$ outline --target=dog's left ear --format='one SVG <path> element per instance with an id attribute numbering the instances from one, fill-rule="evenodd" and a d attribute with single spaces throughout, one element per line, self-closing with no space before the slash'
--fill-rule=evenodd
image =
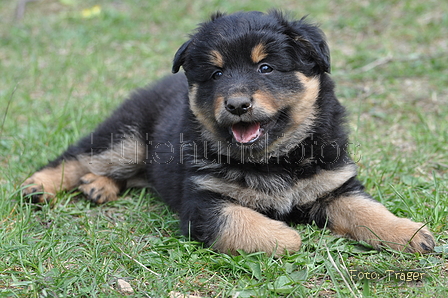
<path id="1" fill-rule="evenodd" d="M 300 51 L 302 55 L 308 56 L 310 60 L 314 62 L 317 65 L 313 68 L 319 72 L 325 72 L 330 73 L 331 66 L 330 65 L 330 53 L 328 45 L 325 39 L 325 35 L 317 26 L 306 23 L 300 21 L 295 23 L 293 38 L 296 43 L 301 50 Z"/>
<path id="2" fill-rule="evenodd" d="M 330 73 L 330 52 L 325 37 L 324 33 L 320 30 L 318 26 L 309 23 L 305 21 L 305 17 L 297 21 L 290 21 L 282 12 L 274 10 L 270 12 L 282 25 L 284 29 L 284 34 L 288 35 L 293 41 L 293 45 L 300 59 L 304 58 L 309 62 L 314 64 L 313 70 L 318 73 L 325 72 Z"/>
<path id="3" fill-rule="evenodd" d="M 182 65 L 185 63 L 185 54 L 186 50 L 191 42 L 191 40 L 189 40 L 183 44 L 177 51 L 173 60 L 172 73 L 177 73 Z"/>

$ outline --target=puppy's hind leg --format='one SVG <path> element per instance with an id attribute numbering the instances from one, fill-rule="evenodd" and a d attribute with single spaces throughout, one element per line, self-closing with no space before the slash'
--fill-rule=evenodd
<path id="1" fill-rule="evenodd" d="M 62 191 L 70 190 L 78 186 L 82 176 L 89 172 L 89 171 L 85 165 L 76 159 L 72 159 L 66 160 L 58 159 L 56 160 L 40 170 L 36 172 L 29 178 L 22 183 L 22 192 L 23 196 L 30 199 L 34 203 L 41 203 L 51 201 L 55 196 L 57 192 Z"/>
<path id="2" fill-rule="evenodd" d="M 126 185 L 126 181 L 122 180 L 117 180 L 104 176 L 99 176 L 92 173 L 89 173 L 80 178 L 81 184 L 78 189 L 84 193 L 89 200 L 95 203 L 100 204 L 107 202 L 117 200 L 120 191 L 124 189 Z"/>
<path id="3" fill-rule="evenodd" d="M 87 155 L 79 157 L 89 170 L 89 172 L 81 177 L 79 189 L 85 194 L 88 199 L 95 203 L 100 204 L 116 200 L 120 192 L 127 187 L 138 187 L 145 186 L 142 183 L 135 185 L 134 181 L 144 181 L 144 179 L 138 179 L 144 177 L 146 150 L 145 142 L 134 131 L 130 130 L 126 134 L 122 134 L 119 141 L 112 143 L 108 149 L 96 154 Z"/>
<path id="4" fill-rule="evenodd" d="M 77 187 L 92 201 L 96 203 L 103 203 L 117 199 L 119 192 L 132 183 L 127 183 L 138 180 L 145 168 L 146 147 L 144 143 L 133 130 L 129 130 L 125 133 L 121 133 L 117 141 L 113 136 L 102 131 L 97 132 L 97 141 L 92 141 L 92 136 L 81 139 L 76 146 L 72 146 L 57 159 L 35 173 L 22 184 L 22 192 L 25 197 L 30 198 L 32 202 L 39 203 L 53 200 L 58 191 L 64 191 L 73 189 Z"/>

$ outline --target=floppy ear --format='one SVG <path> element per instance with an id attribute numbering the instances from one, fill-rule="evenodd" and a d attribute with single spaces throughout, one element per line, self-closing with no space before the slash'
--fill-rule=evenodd
<path id="1" fill-rule="evenodd" d="M 182 65 L 185 63 L 185 52 L 191 42 L 191 40 L 190 40 L 186 42 L 185 42 L 177 51 L 173 60 L 172 73 L 177 73 Z"/>
<path id="2" fill-rule="evenodd" d="M 328 45 L 325 39 L 325 35 L 317 26 L 307 23 L 303 22 L 303 19 L 294 23 L 294 27 L 293 25 L 295 35 L 293 39 L 299 47 L 303 47 L 306 51 L 305 54 L 309 56 L 309 59 L 313 61 L 316 65 L 317 70 L 321 72 L 325 72 L 330 73 L 330 53 Z"/>
<path id="3" fill-rule="evenodd" d="M 305 21 L 305 17 L 297 21 L 290 21 L 288 17 L 284 15 L 281 11 L 274 10 L 269 13 L 276 18 L 282 25 L 285 34 L 289 36 L 293 41 L 293 46 L 300 59 L 305 58 L 306 62 L 310 62 L 314 64 L 313 70 L 317 72 L 330 72 L 330 52 L 323 32 L 316 26 Z"/>

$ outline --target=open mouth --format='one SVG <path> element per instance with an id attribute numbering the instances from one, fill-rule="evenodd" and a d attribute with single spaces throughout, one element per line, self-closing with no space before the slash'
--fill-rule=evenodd
<path id="1" fill-rule="evenodd" d="M 264 133 L 264 128 L 262 128 L 261 124 L 257 122 L 253 123 L 245 122 L 240 122 L 231 126 L 230 131 L 233 136 L 233 137 L 238 143 L 245 144 L 249 144 L 253 143 L 261 137 Z"/>

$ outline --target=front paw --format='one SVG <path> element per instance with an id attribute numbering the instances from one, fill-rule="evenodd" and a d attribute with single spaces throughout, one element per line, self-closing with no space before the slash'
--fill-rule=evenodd
<path id="1" fill-rule="evenodd" d="M 297 231 L 288 226 L 283 222 L 271 219 L 251 209 L 237 205 L 230 204 L 222 209 L 222 220 L 224 224 L 220 228 L 220 232 L 213 246 L 217 250 L 224 253 L 237 254 L 238 250 L 242 250 L 249 253 L 261 251 L 269 254 L 273 254 L 278 257 L 286 252 L 295 252 L 299 250 L 301 246 L 301 239 Z"/>
<path id="2" fill-rule="evenodd" d="M 432 251 L 435 245 L 434 237 L 428 229 L 421 223 L 417 223 L 405 218 L 399 218 L 386 209 L 383 205 L 364 196 L 351 196 L 339 198 L 328 207 L 328 213 L 330 216 L 330 228 L 335 234 L 348 237 L 360 241 L 364 241 L 378 249 L 384 247 L 388 247 L 397 251 L 426 253 Z"/>
<path id="3" fill-rule="evenodd" d="M 413 253 L 415 252 L 426 253 L 433 251 L 435 244 L 435 240 L 432 234 L 427 227 L 426 227 L 421 223 L 417 223 L 405 218 L 398 218 L 396 223 L 392 223 L 393 231 L 391 231 L 391 241 L 388 241 L 384 244 L 395 250 L 403 251 Z"/>

